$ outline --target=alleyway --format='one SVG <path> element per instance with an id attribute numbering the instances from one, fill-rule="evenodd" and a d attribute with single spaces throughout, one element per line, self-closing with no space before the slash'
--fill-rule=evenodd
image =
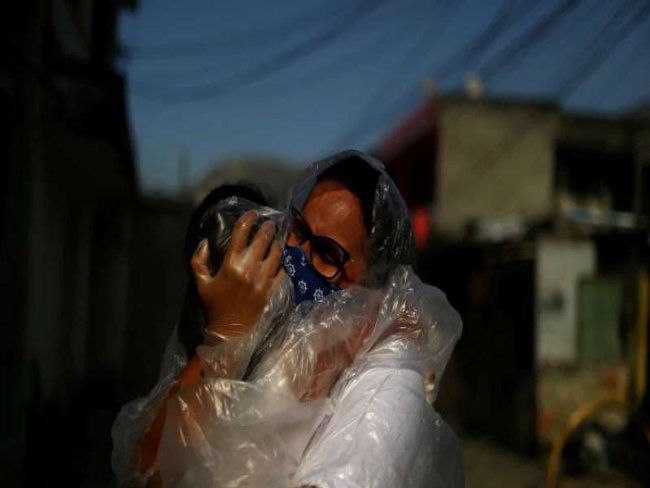
<path id="1" fill-rule="evenodd" d="M 537 460 L 521 457 L 486 442 L 464 437 L 462 441 L 465 462 L 466 488 L 545 488 L 545 460 Z M 603 488 L 624 487 L 637 488 L 642 486 L 618 475 L 613 474 L 576 478 L 563 478 L 558 488 Z"/>

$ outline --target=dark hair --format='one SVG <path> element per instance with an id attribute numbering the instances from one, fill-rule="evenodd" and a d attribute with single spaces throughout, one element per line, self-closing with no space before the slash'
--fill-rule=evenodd
<path id="1" fill-rule="evenodd" d="M 379 172 L 373 168 L 365 161 L 357 156 L 352 156 L 334 164 L 321 173 L 318 178 L 318 181 L 329 180 L 334 180 L 339 182 L 346 186 L 349 190 L 360 199 L 365 228 L 369 237 L 372 232 L 373 226 L 373 212 L 376 188 L 379 176 Z"/>
<path id="2" fill-rule="evenodd" d="M 209 225 L 210 220 L 214 217 L 214 208 L 220 202 L 230 197 L 234 196 L 244 198 L 262 206 L 268 206 L 269 202 L 260 190 L 253 185 L 248 183 L 238 183 L 236 184 L 224 184 L 214 188 L 209 192 L 199 204 L 190 217 L 190 221 L 186 232 L 184 246 L 184 256 L 186 264 L 189 267 L 191 259 L 201 240 L 210 237 L 210 231 L 214 229 Z M 211 256 L 211 260 L 217 256 Z"/>
<path id="3" fill-rule="evenodd" d="M 182 306 L 178 327 L 178 339 L 184 347 L 189 357 L 193 355 L 196 347 L 203 342 L 203 332 L 207 324 L 204 312 L 202 308 L 194 280 L 191 275 L 190 264 L 192 257 L 200 242 L 204 239 L 208 239 L 210 254 L 210 266 L 214 273 L 220 266 L 226 250 L 219 244 L 224 242 L 223 236 L 215 234 L 223 233 L 223 229 L 215 225 L 215 208 L 219 202 L 234 196 L 247 199 L 262 206 L 268 206 L 268 201 L 261 191 L 251 184 L 245 183 L 219 185 L 210 191 L 193 212 L 186 232 L 183 250 L 186 265 L 190 274 L 185 299 Z"/>

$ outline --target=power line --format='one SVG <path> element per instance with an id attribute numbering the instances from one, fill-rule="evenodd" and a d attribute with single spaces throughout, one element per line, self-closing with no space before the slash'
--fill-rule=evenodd
<path id="1" fill-rule="evenodd" d="M 601 63 L 611 52 L 614 47 L 630 34 L 634 27 L 644 20 L 650 7 L 646 2 L 639 12 L 632 15 L 633 20 L 624 26 L 619 32 L 621 36 L 613 41 L 605 35 L 610 32 L 611 28 L 625 12 L 626 5 L 622 1 L 614 15 L 600 32 L 594 36 L 596 40 L 600 40 L 599 46 L 606 50 L 596 48 L 595 53 L 585 62 L 579 64 L 575 74 L 568 79 L 564 87 L 558 91 L 558 98 L 562 98 L 577 88 Z M 575 2 L 567 2 L 556 9 L 530 29 L 522 38 L 523 44 L 517 45 L 511 44 L 493 57 L 492 71 L 496 72 L 497 67 L 503 66 L 513 59 L 509 55 L 519 56 L 536 41 L 538 37 L 546 35 L 549 31 L 569 10 L 577 5 Z M 467 59 L 469 53 L 479 53 L 481 44 L 488 43 L 508 28 L 508 16 L 506 12 L 510 10 L 510 5 L 504 3 L 498 12 L 483 32 L 471 43 L 460 49 Z M 406 102 L 416 94 L 419 87 L 415 86 L 372 121 L 383 120 L 387 114 L 404 106 Z M 358 124 L 342 140 L 347 141 L 370 131 L 371 127 Z M 441 72 L 453 65 L 454 55 L 435 72 Z M 521 20 L 522 16 L 518 16 L 517 21 Z M 360 128 L 366 129 L 360 132 Z"/>
<path id="2" fill-rule="evenodd" d="M 411 25 L 413 19 L 405 16 L 399 16 L 400 22 L 392 22 L 390 28 L 382 30 L 380 38 L 376 42 L 357 50 L 346 50 L 342 56 L 334 59 L 329 63 L 319 65 L 317 70 L 311 70 L 303 76 L 293 77 L 289 80 L 284 80 L 274 85 L 266 85 L 264 89 L 273 90 L 274 97 L 283 96 L 278 94 L 280 90 L 289 95 L 296 93 L 291 88 L 309 86 L 332 79 L 338 75 L 348 73 L 350 69 L 358 71 L 365 63 L 376 61 L 377 52 L 384 53 L 396 44 L 396 34 L 412 33 L 403 27 Z M 248 98 L 254 97 L 256 93 L 252 93 Z M 262 91 L 259 96 L 267 96 Z"/>
<path id="3" fill-rule="evenodd" d="M 390 90 L 394 85 L 395 79 L 402 75 L 402 70 L 395 70 L 389 78 L 380 87 L 360 111 L 360 114 L 375 109 L 382 98 L 384 98 L 386 92 Z M 419 37 L 417 43 L 420 48 L 423 42 L 432 30 L 432 26 L 428 24 Z M 338 144 L 340 147 L 347 145 L 350 141 L 350 137 L 358 127 L 358 123 L 347 136 L 341 139 Z M 414 56 L 405 56 L 399 66 L 405 66 L 411 62 Z M 411 54 L 418 51 L 413 50 Z"/>
<path id="4" fill-rule="evenodd" d="M 532 45 L 547 36 L 553 28 L 565 15 L 579 4 L 579 0 L 562 0 L 557 8 L 521 36 L 513 41 L 499 53 L 489 59 L 487 63 L 482 67 L 478 71 L 482 80 L 486 80 L 493 76 L 496 72 L 515 60 L 523 52 Z"/>
<path id="5" fill-rule="evenodd" d="M 443 81 L 449 78 L 454 71 L 454 64 L 459 69 L 466 65 L 481 54 L 487 51 L 490 47 L 502 34 L 528 14 L 530 14 L 532 9 L 525 8 L 525 3 L 522 3 L 523 7 L 517 13 L 513 0 L 504 0 L 499 9 L 486 28 L 472 41 L 461 48 L 455 55 L 451 56 L 448 60 L 435 70 L 434 80 Z"/>
<path id="6" fill-rule="evenodd" d="M 181 58 L 195 57 L 208 54 L 216 48 L 232 46 L 239 48 L 259 47 L 276 38 L 301 29 L 308 25 L 313 28 L 313 19 L 323 17 L 322 7 L 330 7 L 329 3 L 325 2 L 306 12 L 302 12 L 298 15 L 293 15 L 278 24 L 265 24 L 266 28 L 251 30 L 247 32 L 221 33 L 220 37 L 173 45 L 146 46 L 126 45 L 122 46 L 123 56 L 129 60 L 146 61 L 170 60 Z"/>
<path id="7" fill-rule="evenodd" d="M 600 49 L 596 48 L 591 55 L 582 63 L 577 68 L 573 76 L 564 83 L 558 92 L 558 98 L 562 100 L 569 96 L 588 79 L 590 75 L 600 67 L 607 59 L 618 45 L 634 32 L 645 20 L 650 13 L 650 3 L 646 1 L 641 3 L 641 7 L 628 18 L 626 23 L 617 31 L 612 34 L 613 39 L 601 39 Z M 604 29 L 601 35 L 605 38 L 607 33 Z"/>
<path id="8" fill-rule="evenodd" d="M 364 49 L 354 51 L 350 50 L 346 51 L 343 56 L 337 58 L 327 65 L 320 65 L 317 71 L 310 72 L 304 76 L 293 79 L 288 82 L 284 81 L 278 88 L 286 91 L 290 87 L 309 85 L 331 79 L 338 74 L 346 72 L 345 68 L 357 70 L 362 66 L 364 62 L 371 62 L 376 60 L 376 54 L 385 52 L 388 48 L 393 47 L 396 43 L 396 34 L 410 33 L 410 31 L 402 27 L 409 26 L 412 20 L 408 17 L 400 17 L 401 23 L 392 23 L 390 31 L 387 29 L 382 31 L 382 35 L 378 41 L 368 46 Z M 323 76 L 323 73 L 328 73 L 327 77 Z"/>
<path id="9" fill-rule="evenodd" d="M 272 74 L 282 70 L 299 60 L 320 50 L 353 27 L 359 22 L 381 7 L 387 4 L 389 0 L 376 1 L 366 0 L 358 8 L 357 15 L 351 16 L 344 22 L 327 31 L 316 36 L 309 40 L 249 69 L 227 78 L 218 81 L 172 90 L 165 90 L 158 94 L 140 93 L 138 95 L 152 100 L 173 103 L 213 99 L 220 97 L 225 93 L 237 90 L 254 83 Z M 147 88 L 141 84 L 139 88 Z"/>
<path id="10" fill-rule="evenodd" d="M 648 59 L 648 51 L 650 44 L 650 36 L 647 35 L 650 34 L 650 28 L 644 31 L 645 36 L 643 41 L 639 42 L 634 49 L 631 49 L 623 59 L 623 64 L 626 65 L 634 61 L 631 60 L 638 58 L 642 53 L 646 57 L 642 59 Z M 607 87 L 607 85 L 603 85 L 597 92 L 596 98 L 604 92 L 608 92 L 610 91 Z M 644 22 L 647 22 L 649 16 L 645 16 Z M 650 91 L 644 95 L 646 96 L 650 96 Z M 638 100 L 642 100 L 645 98 L 643 96 Z M 638 25 L 635 30 L 638 30 Z"/>
<path id="11" fill-rule="evenodd" d="M 374 95 L 363 107 L 359 112 L 361 116 L 356 124 L 346 133 L 335 142 L 336 147 L 342 147 L 347 145 L 359 134 L 359 130 L 363 128 L 368 113 L 372 113 L 376 108 L 387 93 L 391 93 L 394 85 L 394 80 L 402 75 L 405 67 L 412 64 L 413 60 L 419 58 L 421 49 L 426 49 L 430 44 L 426 42 L 429 35 L 436 25 L 431 21 L 424 28 L 415 43 L 415 47 L 403 58 L 399 69 L 394 70 L 394 76 L 388 78 L 385 83 L 381 85 Z M 451 11 L 447 12 L 447 16 L 454 11 L 453 5 Z M 458 3 L 454 5 L 457 7 Z"/>
<path id="12" fill-rule="evenodd" d="M 546 35 L 551 28 L 567 13 L 578 4 L 580 0 L 569 0 L 565 2 L 563 0 L 559 6 L 541 20 L 498 53 L 492 56 L 488 61 L 488 72 L 490 67 L 495 71 L 510 62 L 531 44 L 535 43 L 539 37 Z M 480 43 L 496 33 L 506 31 L 509 23 L 503 19 L 507 16 L 507 7 L 504 3 L 491 22 L 478 37 L 461 50 L 468 53 L 480 52 Z M 389 109 L 383 112 L 384 115 L 402 107 L 406 101 L 416 94 L 419 87 L 415 86 L 402 97 L 389 107 Z M 360 135 L 359 127 L 354 127 L 344 140 Z M 439 68 L 448 69 L 455 59 L 456 53 Z M 516 21 L 520 21 L 523 16 L 519 16 Z M 366 130 L 362 133 L 367 133 L 371 130 Z"/>
<path id="13" fill-rule="evenodd" d="M 644 1 L 640 9 L 631 15 L 627 22 L 617 30 L 611 33 L 611 29 L 627 6 L 625 2 L 621 2 L 614 15 L 596 35 L 600 41 L 599 46 L 604 48 L 604 50 L 596 48 L 586 62 L 578 66 L 572 75 L 558 92 L 556 96 L 560 99 L 564 97 L 571 91 L 575 90 L 593 70 L 598 68 L 616 46 L 629 35 L 643 22 L 650 12 L 650 4 Z M 535 118 L 531 118 L 528 122 L 519 127 L 516 134 L 506 134 L 486 156 L 483 168 L 488 171 L 498 159 L 518 146 L 531 131 L 543 125 L 546 121 L 542 122 Z M 612 40 L 607 37 L 607 33 L 616 37 Z"/>
<path id="14" fill-rule="evenodd" d="M 513 23 L 521 20 L 530 10 L 525 8 L 517 14 L 511 15 L 513 7 L 511 0 L 505 0 L 487 26 L 480 32 L 476 38 L 463 46 L 439 66 L 434 71 L 433 79 L 436 80 L 444 76 L 458 60 L 458 55 L 463 57 L 462 63 L 470 60 L 482 50 L 486 50 L 495 38 L 507 30 Z M 387 115 L 404 106 L 406 102 L 418 93 L 420 86 L 416 85 L 410 89 L 402 96 L 376 117 L 372 117 L 371 122 L 367 124 L 371 114 L 367 113 L 337 142 L 341 145 L 370 132 L 373 127 L 369 125 L 385 119 Z M 372 109 L 378 104 L 374 100 L 366 106 Z"/>

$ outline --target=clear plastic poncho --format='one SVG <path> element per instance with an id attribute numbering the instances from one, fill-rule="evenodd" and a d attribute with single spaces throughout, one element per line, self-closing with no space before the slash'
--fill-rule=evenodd
<path id="1" fill-rule="evenodd" d="M 188 358 L 175 335 L 170 339 L 158 384 L 146 398 L 135 400 L 122 409 L 113 427 L 113 467 L 122 485 L 144 485 L 151 474 L 138 472 L 138 445 L 164 400 L 167 408 L 157 464 L 163 486 L 222 487 L 463 487 L 462 455 L 456 436 L 432 406 L 445 367 L 462 330 L 461 319 L 440 290 L 422 283 L 411 269 L 414 252 L 410 215 L 395 185 L 377 160 L 352 150 L 313 164 L 294 193 L 290 203 L 300 210 L 322 172 L 337 164 L 362 163 L 376 172 L 370 251 L 372 267 L 364 283 L 329 295 L 319 302 L 305 302 L 296 308 L 291 301 L 291 284 L 288 279 L 271 300 L 251 335 L 213 345 L 201 345 L 196 350 L 203 364 L 204 381 L 167 395 Z M 251 203 L 231 198 L 220 203 L 215 215 L 224 222 L 233 222 Z M 261 216 L 280 220 L 284 214 L 262 207 Z"/>

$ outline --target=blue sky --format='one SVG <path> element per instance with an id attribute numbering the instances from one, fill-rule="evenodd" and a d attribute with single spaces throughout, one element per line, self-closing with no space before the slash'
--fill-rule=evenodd
<path id="1" fill-rule="evenodd" d="M 179 155 L 183 150 L 191 157 L 190 178 L 195 180 L 220 161 L 243 155 L 274 156 L 298 165 L 346 147 L 368 148 L 424 101 L 423 80 L 430 78 L 441 93 L 460 90 L 469 72 L 479 74 L 487 96 L 555 100 L 569 111 L 600 113 L 610 116 L 629 110 L 650 98 L 650 19 L 646 1 L 496 0 L 307 0 L 187 0 L 140 0 L 137 10 L 121 15 L 120 36 L 125 55 L 120 62 L 129 86 L 129 108 L 140 177 L 144 189 L 173 191 L 177 184 Z"/>

